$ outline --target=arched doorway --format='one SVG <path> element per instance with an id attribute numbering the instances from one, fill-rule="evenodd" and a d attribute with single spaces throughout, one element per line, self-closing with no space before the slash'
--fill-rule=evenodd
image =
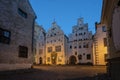
<path id="1" fill-rule="evenodd" d="M 70 56 L 69 60 L 69 64 L 76 64 L 77 59 L 76 58 L 73 54 L 72 56 Z"/>
<path id="2" fill-rule="evenodd" d="M 42 64 L 42 58 L 40 56 L 39 60 L 39 64 Z"/>
<path id="3" fill-rule="evenodd" d="M 52 64 L 56 64 L 57 57 L 57 53 L 56 52 L 52 52 L 51 54 L 51 58 Z"/>

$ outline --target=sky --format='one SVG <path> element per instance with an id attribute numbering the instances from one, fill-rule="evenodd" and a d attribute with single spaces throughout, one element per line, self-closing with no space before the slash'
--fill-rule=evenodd
<path id="1" fill-rule="evenodd" d="M 95 32 L 95 22 L 100 22 L 101 16 L 102 4 L 102 0 L 29 0 L 35 13 L 36 13 L 37 18 L 36 21 L 39 25 L 42 25 L 45 30 L 48 31 L 48 30 L 51 26 L 52 22 L 55 20 L 57 23 L 59 25 L 66 35 L 67 35 L 71 33 L 72 33 L 72 26 L 76 25 L 77 23 L 77 19 L 82 17 L 83 19 L 84 17 L 84 23 L 88 23 L 89 31 L 92 31 L 93 35 Z"/>

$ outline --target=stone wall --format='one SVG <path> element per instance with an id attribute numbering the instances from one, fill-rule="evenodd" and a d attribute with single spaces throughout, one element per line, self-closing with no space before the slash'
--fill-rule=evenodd
<path id="1" fill-rule="evenodd" d="M 0 0 L 0 28 L 10 31 L 10 43 L 8 44 L 0 43 L 0 64 L 10 64 L 10 66 L 13 64 L 32 64 L 33 60 L 32 47 L 32 33 L 33 25 L 35 18 L 35 14 L 33 14 L 32 9 L 28 1 L 29 0 L 24 0 L 24 4 L 22 4 L 23 2 L 23 0 L 19 1 L 21 0 Z M 18 56 L 19 52 L 19 48 L 20 44 L 22 46 L 26 46 L 28 49 L 28 57 L 26 58 L 22 58 Z M 19 8 L 24 11 L 27 15 L 27 18 L 26 18 L 22 16 L 18 13 L 18 8 Z M 0 69 L 2 69 L 1 67 Z"/>

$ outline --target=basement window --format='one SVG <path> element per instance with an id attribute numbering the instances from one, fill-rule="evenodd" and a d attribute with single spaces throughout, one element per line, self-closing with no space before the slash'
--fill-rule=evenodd
<path id="1" fill-rule="evenodd" d="M 28 58 L 28 48 L 25 46 L 19 46 L 19 57 L 24 58 Z"/>

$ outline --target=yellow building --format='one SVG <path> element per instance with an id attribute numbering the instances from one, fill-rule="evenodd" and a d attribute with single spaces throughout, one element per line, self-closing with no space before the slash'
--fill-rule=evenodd
<path id="1" fill-rule="evenodd" d="M 67 48 L 66 50 L 67 42 L 67 38 L 64 34 L 64 33 L 57 24 L 56 22 L 53 22 L 51 27 L 48 31 L 46 35 L 46 64 L 54 64 L 52 65 L 61 64 L 66 64 L 67 60 L 66 62 L 66 58 Z"/>
<path id="2" fill-rule="evenodd" d="M 107 57 L 108 63 L 108 67 L 107 67 L 109 75 L 111 78 L 111 80 L 120 80 L 120 0 L 103 0 L 102 14 L 101 19 L 101 23 L 106 25 L 107 26 L 107 30 L 108 44 L 108 59 Z"/>
<path id="3" fill-rule="evenodd" d="M 96 22 L 96 32 L 94 36 L 93 50 L 93 57 L 94 55 L 93 61 L 93 65 L 106 65 L 106 61 L 107 51 L 107 43 L 106 30 L 106 26 L 103 24 L 99 24 L 101 23 L 97 24 Z"/>

